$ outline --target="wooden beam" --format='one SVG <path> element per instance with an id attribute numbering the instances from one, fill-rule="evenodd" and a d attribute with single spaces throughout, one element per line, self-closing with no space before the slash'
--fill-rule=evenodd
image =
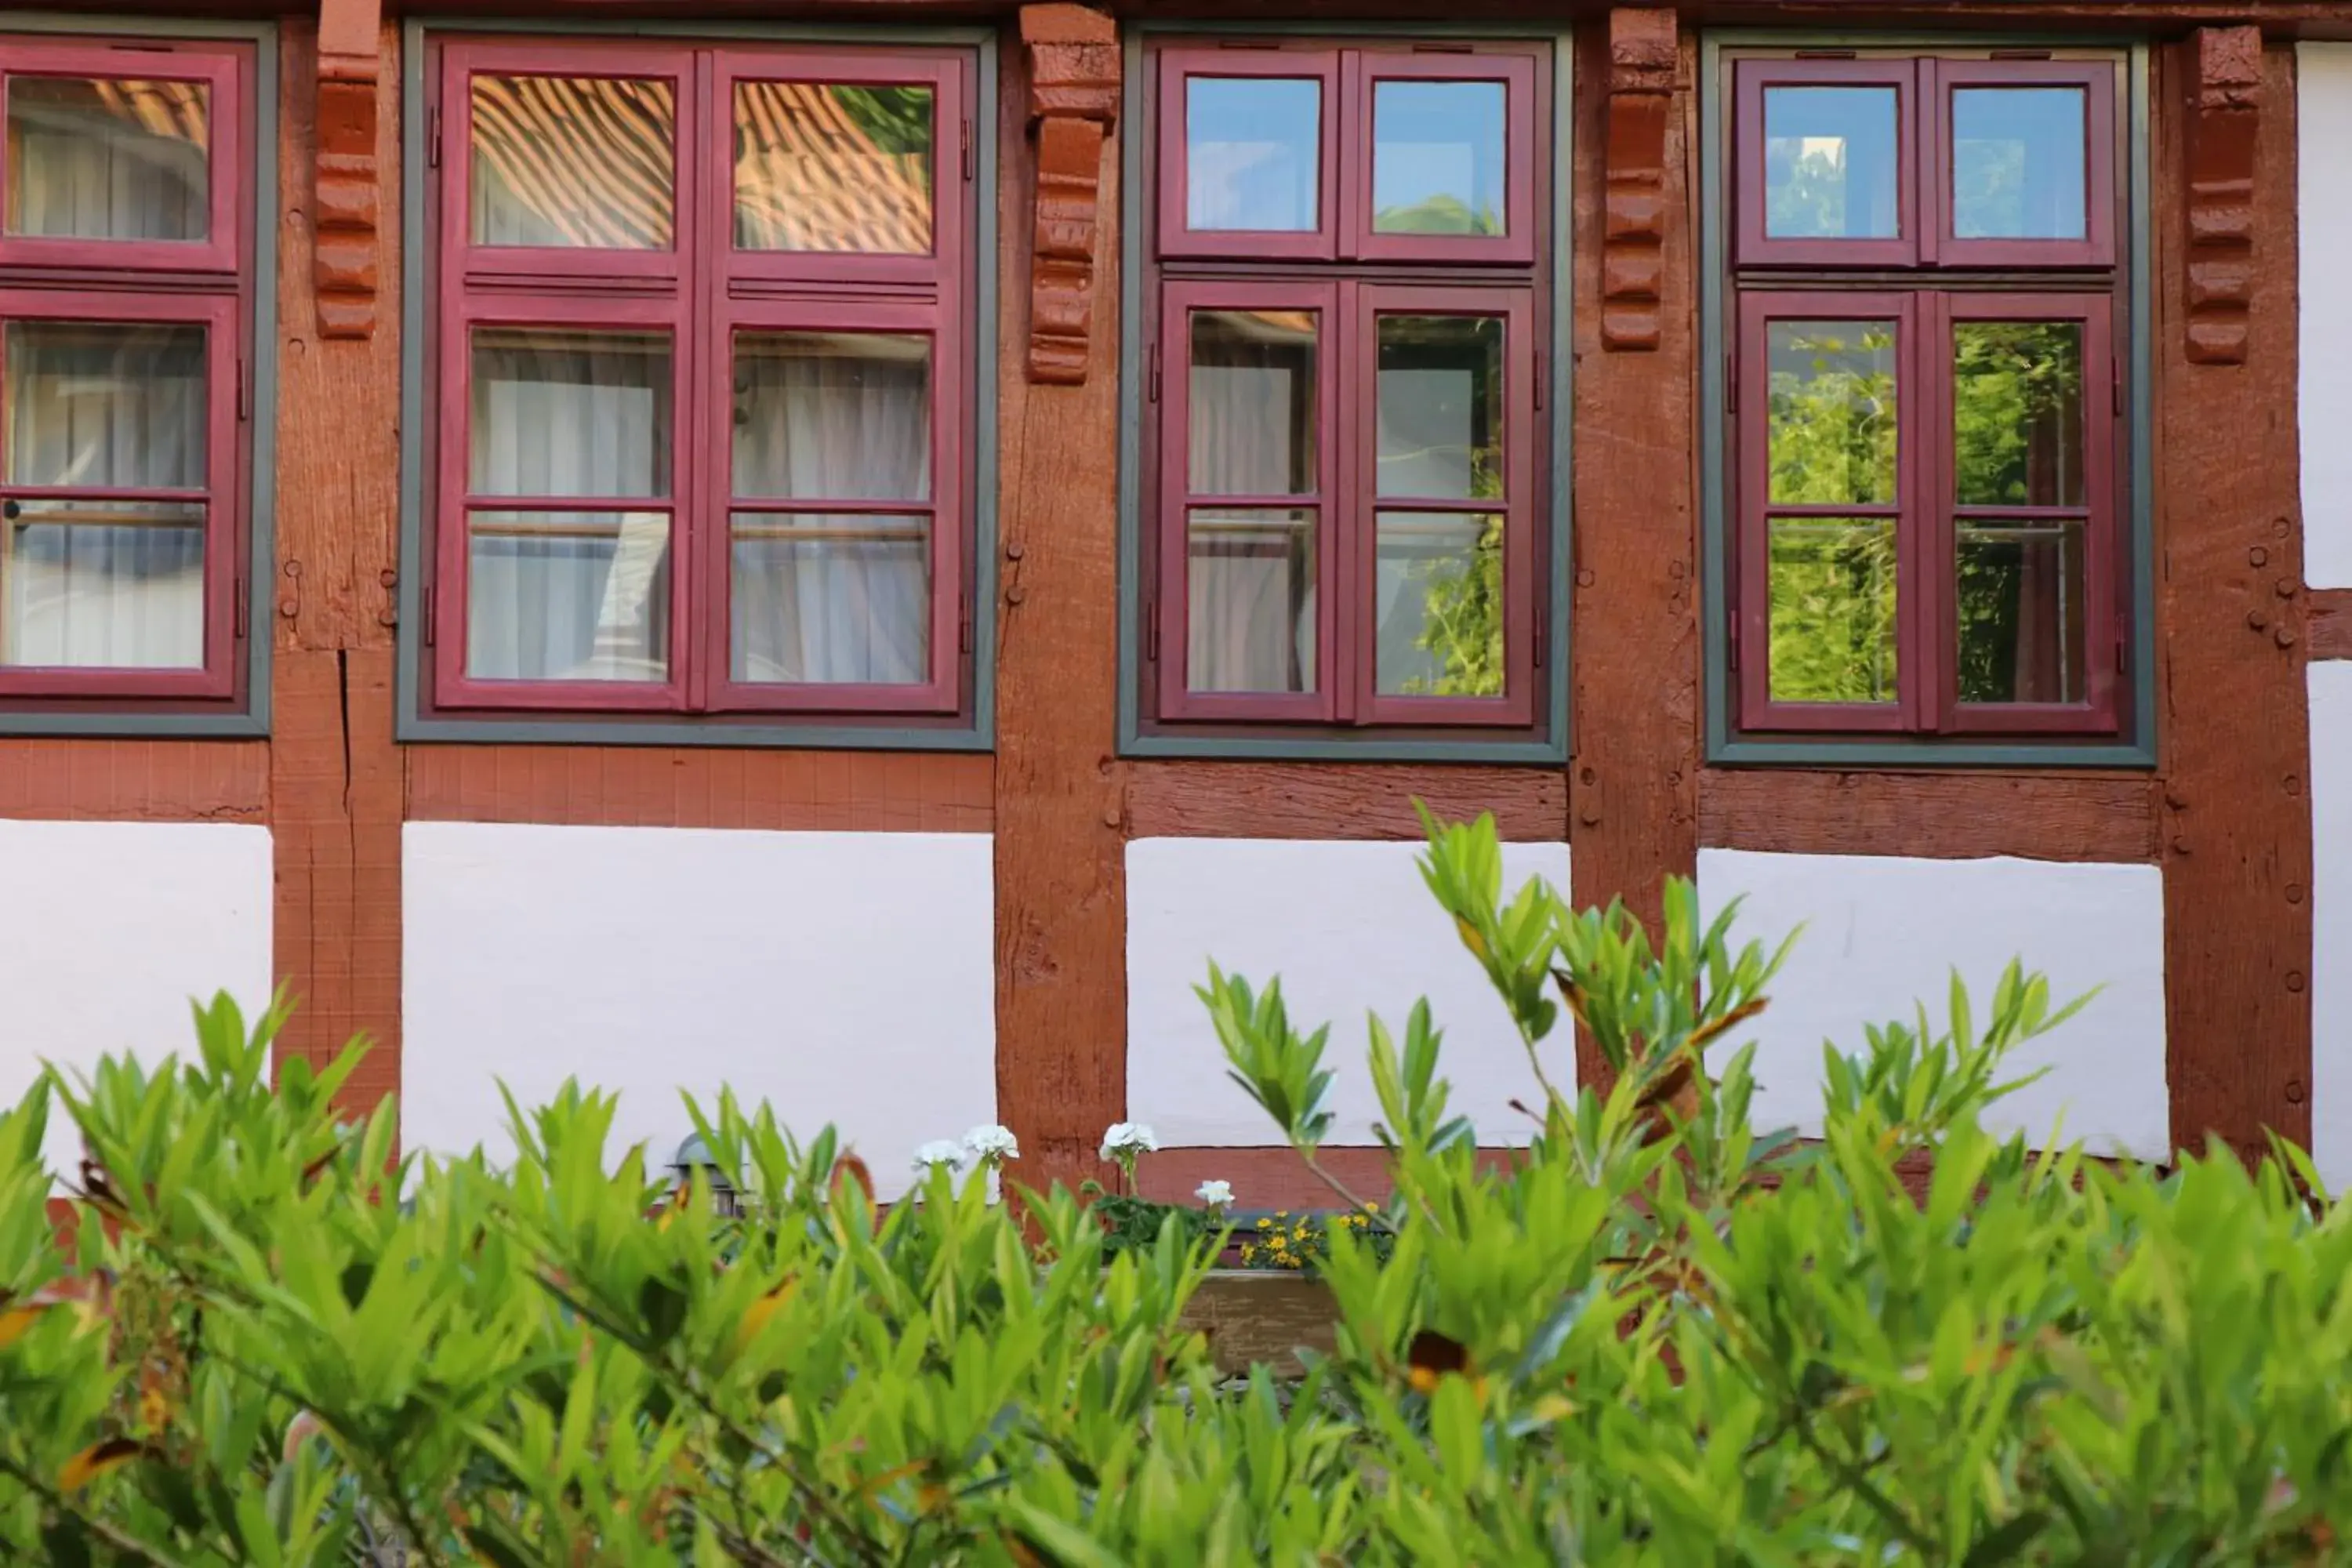
<path id="1" fill-rule="evenodd" d="M 987 755 L 679 747 L 468 744 L 404 747 L 410 820 L 823 831 L 988 831 L 992 818 L 992 761 Z"/>
<path id="2" fill-rule="evenodd" d="M 1677 20 L 1675 11 L 1619 6 L 1609 14 L 1610 61 L 1602 260 L 1601 345 L 1611 351 L 1654 351 L 1660 343 L 1660 314 L 1664 294 L 1664 236 L 1667 220 L 1665 163 L 1678 59 Z"/>
<path id="3" fill-rule="evenodd" d="M 2262 102 L 2262 37 L 2258 27 L 2202 27 L 2193 37 L 2186 56 L 2189 67 L 2185 168 L 2186 348 L 2189 361 L 2201 363 L 2242 363 L 2247 353 L 2249 308 L 2257 275 L 2254 209 L 2257 139 Z"/>
<path id="4" fill-rule="evenodd" d="M 1491 811 L 1505 841 L 1563 842 L 1568 833 L 1569 791 L 1566 777 L 1555 768 L 1306 763 L 1154 761 L 1129 764 L 1126 811 L 1129 836 L 1417 840 L 1424 836 L 1412 803 L 1418 798 L 1444 820 L 1469 820 Z"/>
<path id="5" fill-rule="evenodd" d="M 1877 855 L 1957 858 L 2003 856 L 2070 862 L 2153 862 L 2158 857 L 2158 791 L 2145 776 L 1765 771 L 1711 769 L 1702 773 L 1699 791 L 1700 842 L 1707 847 L 1822 855 Z"/>
<path id="6" fill-rule="evenodd" d="M 1029 70 L 1028 113 L 1034 137 L 1034 249 L 1031 277 L 1028 363 L 1031 380 L 1052 384 L 1084 384 L 1087 373 L 1093 327 L 1094 258 L 1103 206 L 1101 173 L 1107 139 L 1117 121 L 1120 100 L 1121 59 L 1116 25 L 1100 12 L 1068 3 L 1023 6 L 1019 23 Z"/>
<path id="7" fill-rule="evenodd" d="M 1113 751 L 1118 703 L 1118 165 L 1114 136 L 1101 145 L 1100 214 L 1093 237 L 1084 374 L 1034 382 L 1024 354 L 1003 355 L 999 381 L 1003 583 L 995 613 L 999 630 L 994 820 L 998 1115 L 1022 1140 L 1024 1184 L 1039 1187 L 1105 1174 L 1097 1154 L 1102 1131 L 1126 1110 L 1123 768 Z M 1003 50 L 1003 210 L 1028 211 L 1038 178 L 1024 136 L 1029 103 L 1027 51 Z M 1004 224 L 1001 237 L 1001 342 L 1026 342 L 1036 235 L 1026 225 Z"/>
<path id="8" fill-rule="evenodd" d="M 2175 1143 L 2198 1148 L 2211 1132 L 2248 1157 L 2262 1153 L 2269 1130 L 2307 1143 L 2311 1130 L 2311 819 L 2307 796 L 2308 725 L 2302 641 L 2296 310 L 2293 287 L 2256 288 L 2246 300 L 2242 363 L 2182 328 L 2198 313 L 2185 258 L 2193 230 L 2174 208 L 2197 198 L 2185 173 L 2197 152 L 2192 123 L 2208 112 L 2194 87 L 2213 75 L 2209 42 L 2200 39 L 2159 51 L 2154 232 L 2159 249 L 2157 478 L 2162 595 L 2159 644 L 2166 651 L 2163 852 L 2168 1079 Z M 2251 252 L 2286 267 L 2297 251 L 2294 58 L 2290 49 L 2260 53 L 2251 181 Z"/>
<path id="9" fill-rule="evenodd" d="M 2305 635 L 2307 658 L 2314 660 L 2352 659 L 2352 589 L 2308 590 L 2304 595 L 2305 607 Z"/>
<path id="10" fill-rule="evenodd" d="M 315 153 L 312 190 L 317 330 L 323 338 L 367 338 L 374 331 L 379 276 L 379 172 L 376 155 L 379 126 L 381 0 L 320 0 L 316 58 Z"/>

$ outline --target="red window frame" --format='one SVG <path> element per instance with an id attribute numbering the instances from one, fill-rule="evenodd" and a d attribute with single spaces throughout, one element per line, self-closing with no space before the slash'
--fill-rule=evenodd
<path id="1" fill-rule="evenodd" d="M 932 727 L 969 721 L 973 696 L 968 631 L 973 479 L 970 473 L 976 207 L 971 153 L 977 64 L 968 50 L 736 42 L 656 47 L 621 41 L 435 40 L 431 136 L 440 167 L 430 187 L 439 315 L 427 375 L 441 401 L 426 455 L 432 498 L 425 601 L 426 712 L 455 716 L 601 713 L 622 719 L 664 715 L 727 723 L 803 718 Z M 474 246 L 469 236 L 471 80 L 478 74 L 667 79 L 676 102 L 670 247 L 638 250 Z M 665 681 L 506 679 L 467 674 L 467 510 L 667 510 L 670 520 L 667 676 Z M 668 496 L 638 498 L 476 496 L 469 492 L 471 332 L 477 325 L 656 330 L 669 336 L 672 376 Z M 731 512 L 926 515 L 931 523 L 925 679 L 902 684 L 740 682 L 731 671 Z M 765 80 L 926 88 L 933 93 L 931 249 L 921 254 L 756 250 L 734 243 L 733 102 L 737 85 Z M 930 340 L 929 498 L 899 501 L 733 497 L 730 413 L 735 343 L 740 332 L 801 329 L 919 335 Z"/>
<path id="2" fill-rule="evenodd" d="M 1543 709 L 1549 520 L 1538 480 L 1551 457 L 1541 382 L 1548 355 L 1549 246 L 1539 197 L 1551 183 L 1549 139 L 1538 135 L 1551 83 L 1547 48 L 1511 41 L 1420 51 L 1409 39 L 1381 47 L 1303 40 L 1228 48 L 1188 45 L 1158 49 L 1149 115 L 1158 153 L 1150 163 L 1147 298 L 1158 295 L 1147 326 L 1142 492 L 1147 510 L 1141 647 L 1148 731 L 1240 735 L 1325 731 L 1460 741 L 1485 734 L 1526 735 Z M 1208 692 L 1189 689 L 1188 515 L 1194 507 L 1308 509 L 1316 512 L 1316 689 L 1305 692 Z M 1317 312 L 1317 488 L 1299 496 L 1194 495 L 1190 489 L 1191 312 L 1228 308 Z M 1377 513 L 1382 509 L 1503 515 L 1504 693 L 1491 698 L 1381 695 L 1377 669 Z M 1480 500 L 1383 497 L 1377 494 L 1377 319 L 1383 315 L 1489 317 L 1503 321 L 1502 495 Z M 1317 231 L 1196 231 L 1186 228 L 1186 79 L 1201 77 L 1314 78 L 1324 84 Z M 1498 81 L 1506 85 L 1505 233 L 1496 237 L 1383 235 L 1371 232 L 1373 86 L 1399 79 Z"/>
<path id="3" fill-rule="evenodd" d="M 253 261 L 256 47 L 239 42 L 188 39 L 33 37 L 0 36 L 0 86 L 26 76 L 200 82 L 208 89 L 207 228 L 204 240 L 159 241 L 0 236 L 0 325 L 16 321 L 199 325 L 205 334 L 205 479 L 196 487 L 41 486 L 0 481 L 0 510 L 26 501 L 184 501 L 204 507 L 202 664 L 186 668 L 0 666 L 0 703 L 9 710 L 138 715 L 234 714 L 249 698 L 247 609 L 252 489 L 249 350 L 256 307 Z M 0 168 L 0 199 L 5 199 L 6 171 Z"/>
<path id="4" fill-rule="evenodd" d="M 2116 62 L 2109 57 L 2059 60 L 1906 56 L 1835 59 L 1736 58 L 1732 215 L 1738 248 L 1730 264 L 1727 389 L 1732 553 L 1729 652 L 1737 729 L 1754 736 L 2115 737 L 2122 731 L 2129 676 L 2128 429 L 2125 397 L 2128 274 L 2116 261 L 2122 211 L 2113 104 Z M 1885 704 L 1800 703 L 1771 698 L 1768 533 L 1772 518 L 1804 515 L 1892 518 L 1896 541 L 1896 700 Z M 2084 493 L 2080 506 L 1961 507 L 1956 494 L 1955 325 L 1970 321 L 2078 322 L 2082 330 Z M 1801 506 L 1769 501 L 1769 323 L 1781 320 L 1895 321 L 1897 491 L 1892 504 Z M 2084 539 L 2082 699 L 2065 703 L 1963 703 L 1959 699 L 1957 547 L 1959 525 L 1967 519 L 2081 521 Z M 1762 90 L 1787 83 L 1891 85 L 1908 94 L 1897 120 L 1907 142 L 1899 165 L 1906 228 L 1900 241 L 1763 239 Z M 1952 236 L 1948 122 L 1953 87 L 2081 85 L 2087 94 L 2086 234 L 2079 240 L 1958 240 Z M 1805 267 L 1801 282 L 1776 269 Z"/>

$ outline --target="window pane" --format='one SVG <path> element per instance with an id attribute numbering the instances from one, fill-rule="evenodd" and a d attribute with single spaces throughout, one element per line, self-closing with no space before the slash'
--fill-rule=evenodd
<path id="1" fill-rule="evenodd" d="M 933 90 L 928 87 L 840 85 L 794 81 L 739 83 L 734 95 L 734 243 L 739 248 L 789 251 L 924 254 L 932 248 Z"/>
<path id="2" fill-rule="evenodd" d="M 1961 701 L 1970 703 L 2073 703 L 2085 697 L 2085 559 L 2084 524 L 2075 520 L 1986 521 L 1961 520 L 1957 533 L 1958 689 Z"/>
<path id="3" fill-rule="evenodd" d="M 5 478 L 13 484 L 89 488 L 202 488 L 206 482 L 207 390 L 205 328 L 194 324 L 131 324 L 19 321 L 7 323 L 0 346 L 5 377 L 0 377 L 7 428 Z"/>
<path id="4" fill-rule="evenodd" d="M 748 497 L 849 500 L 925 500 L 930 495 L 930 340 L 924 335 L 777 331 L 740 333 L 735 341 L 733 481 L 736 494 Z"/>
<path id="5" fill-rule="evenodd" d="M 0 554 L 0 662 L 12 667 L 197 668 L 205 664 L 205 509 L 199 502 L 28 500 L 5 505 L 5 552 Z"/>
<path id="6" fill-rule="evenodd" d="M 1893 519 L 1775 518 L 1769 524 L 1769 670 L 1770 700 L 1778 703 L 1891 703 L 1896 700 L 1896 531 Z"/>
<path id="7" fill-rule="evenodd" d="M 1955 89 L 1951 95 L 1953 234 L 1961 238 L 2082 239 L 2086 232 L 2087 100 L 2081 88 Z"/>
<path id="8" fill-rule="evenodd" d="M 1505 233 L 1506 84 L 1499 82 L 1389 81 L 1374 86 L 1373 228 L 1380 233 L 1494 236 Z"/>
<path id="9" fill-rule="evenodd" d="M 1377 322 L 1378 493 L 1383 496 L 1442 499 L 1498 499 L 1504 494 L 1502 378 L 1504 323 L 1500 318 L 1459 316 L 1381 316 Z"/>
<path id="10" fill-rule="evenodd" d="M 929 669 L 930 520 L 923 516 L 829 515 L 737 512 L 732 517 L 731 672 L 735 680 L 763 683 L 912 684 L 927 680 Z"/>
<path id="11" fill-rule="evenodd" d="M 1316 512 L 1309 509 L 1277 510 L 1195 510 L 1188 518 L 1188 685 L 1199 692 L 1307 692 L 1316 689 Z"/>
<path id="12" fill-rule="evenodd" d="M 1194 77 L 1186 80 L 1186 226 L 1202 231 L 1315 231 L 1318 226 L 1320 81 L 1313 79 Z"/>
<path id="13" fill-rule="evenodd" d="M 5 232 L 11 236 L 144 241 L 200 241 L 209 234 L 209 86 L 202 82 L 16 76 L 6 81 Z"/>
<path id="14" fill-rule="evenodd" d="M 471 486 L 474 494 L 656 498 L 669 494 L 672 377 L 669 342 L 662 334 L 589 332 L 528 328 L 482 328 L 473 334 Z"/>
<path id="15" fill-rule="evenodd" d="M 1500 696 L 1505 689 L 1502 544 L 1505 521 L 1499 514 L 1389 512 L 1377 517 L 1377 687 L 1381 695 Z"/>
<path id="16" fill-rule="evenodd" d="M 1897 91 L 1894 87 L 1773 87 L 1764 90 L 1765 229 L 1771 238 L 1884 238 L 1899 235 Z"/>
<path id="17" fill-rule="evenodd" d="M 661 681 L 667 678 L 669 516 L 661 511 L 477 511 L 469 514 L 467 674 L 477 679 Z"/>
<path id="18" fill-rule="evenodd" d="M 667 250 L 673 241 L 676 119 L 673 89 L 667 81 L 618 79 L 484 75 L 472 82 L 471 238 L 478 246 Z"/>
<path id="19" fill-rule="evenodd" d="M 1188 423 L 1190 489 L 1200 495 L 1261 495 L 1311 494 L 1318 489 L 1318 315 L 1301 310 L 1195 310 L 1190 315 L 1191 359 Z"/>
<path id="20" fill-rule="evenodd" d="M 2086 505 L 2083 331 L 2080 322 L 1954 322 L 1954 406 L 1957 498 L 1962 505 Z"/>
<path id="21" fill-rule="evenodd" d="M 1897 403 L 1895 324 L 1892 321 L 1783 321 L 1769 322 L 1768 332 L 1769 496 L 1773 503 L 1832 505 L 1893 504 L 1897 493 Z"/>

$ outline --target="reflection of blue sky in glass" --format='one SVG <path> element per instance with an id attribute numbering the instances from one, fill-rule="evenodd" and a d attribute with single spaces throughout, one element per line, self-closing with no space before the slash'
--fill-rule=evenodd
<path id="1" fill-rule="evenodd" d="M 2081 239 L 2085 236 L 2086 102 L 2081 88 L 2011 88 L 1955 89 L 1951 100 L 1953 235 L 1964 238 Z"/>
<path id="2" fill-rule="evenodd" d="M 1772 87 L 1764 92 L 1765 228 L 1769 238 L 1882 238 L 1898 237 L 1897 93 L 1893 87 Z"/>
<path id="3" fill-rule="evenodd" d="M 1192 77 L 1186 80 L 1186 226 L 1196 231 L 1315 231 L 1318 226 L 1320 81 L 1313 79 Z"/>
<path id="4" fill-rule="evenodd" d="M 1383 233 L 1499 235 L 1505 231 L 1506 85 L 1501 82 L 1434 82 L 1388 80 L 1374 85 L 1373 228 Z"/>

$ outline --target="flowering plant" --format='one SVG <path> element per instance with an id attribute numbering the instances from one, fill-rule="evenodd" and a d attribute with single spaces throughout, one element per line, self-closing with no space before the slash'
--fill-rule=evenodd
<path id="1" fill-rule="evenodd" d="M 1099 1152 L 1101 1159 L 1117 1163 L 1122 1173 L 1124 1191 L 1131 1194 L 1135 1192 L 1135 1169 L 1140 1154 L 1158 1150 L 1156 1135 L 1149 1124 L 1122 1121 L 1107 1129 Z"/>
<path id="2" fill-rule="evenodd" d="M 965 1145 L 950 1140 L 934 1140 L 922 1144 L 915 1151 L 912 1163 L 914 1169 L 923 1173 L 943 1167 L 951 1174 L 961 1170 L 967 1160 Z"/>
<path id="3" fill-rule="evenodd" d="M 1196 1189 L 1194 1195 L 1213 1215 L 1222 1218 L 1230 1208 L 1234 1198 L 1230 1183 L 1220 1180 L 1205 1180 Z"/>
<path id="4" fill-rule="evenodd" d="M 1000 1124 L 984 1124 L 971 1129 L 964 1136 L 961 1146 L 964 1152 L 984 1170 L 999 1170 L 1005 1162 L 1020 1159 L 1020 1152 L 1016 1137 L 1009 1129 Z"/>

